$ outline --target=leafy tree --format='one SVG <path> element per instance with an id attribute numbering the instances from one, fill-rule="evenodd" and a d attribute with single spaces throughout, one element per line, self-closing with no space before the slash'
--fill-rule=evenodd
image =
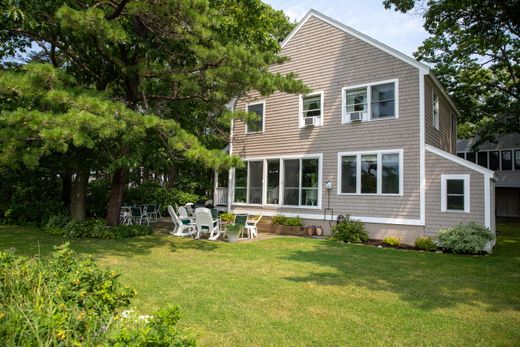
<path id="1" fill-rule="evenodd" d="M 518 132 L 520 123 L 520 107 L 519 103 L 520 85 L 520 69 L 519 65 L 520 55 L 520 2 L 513 0 L 463 0 L 459 1 L 441 0 L 418 1 L 414 0 L 383 0 L 385 8 L 393 8 L 397 11 L 408 12 L 423 7 L 422 15 L 425 21 L 424 27 L 430 35 L 414 55 L 419 59 L 434 66 L 434 72 L 451 94 L 461 112 L 463 124 L 459 127 L 460 135 L 468 136 L 481 135 L 481 141 L 489 140 L 494 141 L 495 135 L 511 132 Z"/>
<path id="2" fill-rule="evenodd" d="M 0 19 L 0 57 L 8 57 L 20 51 L 28 51 L 35 43 L 44 50 L 38 57 L 73 76 L 77 85 L 105 92 L 125 103 L 137 115 L 155 114 L 164 119 L 174 119 L 180 127 L 197 136 L 207 145 L 221 147 L 226 134 L 225 120 L 230 119 L 226 106 L 230 100 L 255 89 L 266 95 L 278 90 L 286 92 L 301 92 L 307 89 L 293 74 L 284 75 L 269 73 L 269 66 L 286 60 L 279 56 L 279 42 L 292 26 L 283 14 L 257 0 L 240 1 L 142 0 L 124 0 L 103 2 L 88 0 L 79 2 L 74 0 L 54 1 L 27 0 L 2 2 L 0 10 L 4 14 Z M 114 144 L 120 153 L 109 167 L 112 174 L 112 183 L 107 220 L 109 224 L 116 224 L 129 165 L 126 157 L 132 153 L 130 141 Z M 202 160 L 211 161 L 211 156 L 204 157 L 204 151 L 184 153 Z M 170 158 L 171 164 L 186 159 L 183 155 Z M 147 142 L 152 147 L 162 142 L 155 136 L 156 140 Z M 181 148 L 189 140 L 181 137 Z M 243 118 L 251 115 L 238 114 Z M 102 132 L 104 127 L 94 131 Z"/>
<path id="3" fill-rule="evenodd" d="M 39 165 L 41 159 L 52 155 L 66 161 L 76 175 L 82 179 L 77 179 L 72 188 L 74 202 L 71 206 L 73 216 L 79 219 L 85 219 L 85 203 L 87 184 L 90 171 L 89 163 L 106 167 L 110 170 L 120 170 L 132 168 L 142 161 L 144 150 L 150 141 L 156 142 L 155 149 L 170 153 L 171 157 L 182 155 L 193 161 L 217 168 L 224 166 L 236 165 L 237 158 L 227 156 L 224 152 L 217 150 L 209 150 L 193 135 L 182 129 L 176 121 L 161 118 L 152 114 L 142 114 L 131 109 L 121 102 L 111 100 L 105 93 L 78 87 L 74 79 L 48 64 L 29 64 L 20 72 L 14 71 L 0 73 L 0 97 L 6 100 L 4 109 L 0 111 L 0 166 L 16 168 L 20 166 L 35 167 Z"/>

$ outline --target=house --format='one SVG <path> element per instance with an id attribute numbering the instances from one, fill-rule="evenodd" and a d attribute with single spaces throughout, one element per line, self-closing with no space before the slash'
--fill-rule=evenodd
<path id="1" fill-rule="evenodd" d="M 441 229 L 463 222 L 476 221 L 494 230 L 494 172 L 456 156 L 456 129 L 457 109 L 443 88 L 427 66 L 319 12 L 311 10 L 283 42 L 281 54 L 291 59 L 270 69 L 277 73 L 295 72 L 313 91 L 307 95 L 295 95 L 278 92 L 266 98 L 254 92 L 236 101 L 235 108 L 257 113 L 261 120 L 247 123 L 237 119 L 232 126 L 229 153 L 242 157 L 246 164 L 246 168 L 233 170 L 229 173 L 228 208 L 231 212 L 262 213 L 264 217 L 276 215 L 299 216 L 308 224 L 320 225 L 327 231 L 339 215 L 349 215 L 364 222 L 370 237 L 381 239 L 388 235 L 399 236 L 404 243 L 413 243 L 417 236 L 434 235 Z"/>
<path id="2" fill-rule="evenodd" d="M 495 194 L 496 208 L 496 217 L 503 220 L 516 220 L 520 219 L 520 133 L 512 133 L 496 137 L 495 143 L 487 142 L 479 145 L 477 151 L 473 151 L 473 146 L 480 138 L 474 138 L 459 140 L 457 144 L 457 155 L 460 157 L 496 172 Z"/>

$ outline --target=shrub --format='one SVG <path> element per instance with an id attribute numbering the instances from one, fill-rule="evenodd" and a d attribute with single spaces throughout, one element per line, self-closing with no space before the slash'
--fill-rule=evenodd
<path id="1" fill-rule="evenodd" d="M 289 226 L 303 226 L 304 224 L 301 218 L 299 217 L 289 217 L 281 215 L 277 215 L 272 218 L 272 220 L 273 224 Z"/>
<path id="2" fill-rule="evenodd" d="M 220 216 L 220 220 L 224 222 L 232 222 L 234 219 L 234 214 L 230 213 L 222 213 Z"/>
<path id="3" fill-rule="evenodd" d="M 427 237 L 417 237 L 415 241 L 415 247 L 418 249 L 426 251 L 434 251 L 437 249 L 437 245 L 435 243 L 431 238 Z"/>
<path id="4" fill-rule="evenodd" d="M 243 227 L 241 225 L 233 224 L 227 224 L 226 227 L 226 232 L 230 234 L 237 235 L 239 234 Z"/>
<path id="5" fill-rule="evenodd" d="M 168 307 L 159 311 L 147 321 L 142 319 L 137 322 L 130 319 L 121 319 L 120 310 L 129 304 L 134 294 L 133 290 L 120 284 L 118 280 L 119 275 L 107 269 L 102 269 L 93 258 L 78 255 L 66 245 L 57 248 L 50 259 L 19 257 L 10 252 L 0 252 L 0 345 L 6 346 L 17 345 L 62 345 L 66 346 L 79 345 L 110 345 L 127 342 L 133 345 L 173 345 L 184 346 L 193 345 L 194 341 L 180 332 L 175 328 L 179 315 L 177 307 Z"/>
<path id="6" fill-rule="evenodd" d="M 357 220 L 353 220 L 348 217 L 347 216 L 346 220 L 342 221 L 332 228 L 332 239 L 339 241 L 347 242 L 358 243 L 366 242 L 368 239 L 368 235 L 362 222 Z"/>
<path id="7" fill-rule="evenodd" d="M 484 246 L 490 241 L 494 241 L 495 237 L 492 231 L 482 225 L 473 222 L 462 224 L 460 224 L 454 227 L 447 229 L 441 231 L 438 237 L 439 245 L 444 249 L 456 253 L 460 253 L 475 254 L 483 251 Z"/>
<path id="8" fill-rule="evenodd" d="M 383 243 L 384 243 L 391 246 L 399 246 L 400 244 L 401 243 L 399 238 L 394 236 L 388 236 L 383 239 Z"/>
<path id="9" fill-rule="evenodd" d="M 67 222 L 59 216 L 50 217 L 49 220 L 42 230 L 54 235 L 70 238 L 90 238 L 113 239 L 117 239 L 133 237 L 152 234 L 153 230 L 149 227 L 144 225 L 121 225 L 113 227 L 106 226 L 105 221 L 98 219 L 92 219 L 84 221 L 72 220 Z"/>

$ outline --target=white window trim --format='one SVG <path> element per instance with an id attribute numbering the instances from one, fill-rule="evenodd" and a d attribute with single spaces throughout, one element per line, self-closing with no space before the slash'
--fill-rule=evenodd
<path id="1" fill-rule="evenodd" d="M 346 111 L 346 91 L 355 89 L 366 88 L 367 92 L 367 117 L 363 119 L 363 122 L 368 121 L 380 121 L 398 119 L 399 117 L 399 83 L 398 79 L 393 79 L 389 80 L 386 80 L 357 85 L 348 86 L 341 88 L 342 96 L 342 101 L 341 105 L 342 109 L 342 124 L 346 124 L 353 123 L 348 119 L 348 114 Z M 372 111 L 371 106 L 371 87 L 375 85 L 386 84 L 389 83 L 394 83 L 394 107 L 395 107 L 394 111 L 395 117 L 391 117 L 383 118 L 372 119 L 371 112 Z"/>
<path id="2" fill-rule="evenodd" d="M 337 163 L 337 195 L 356 196 L 395 196 L 403 196 L 404 182 L 404 166 L 403 149 L 395 149 L 391 150 L 378 150 L 368 151 L 346 152 L 338 152 Z M 382 166 L 382 154 L 399 154 L 399 164 L 400 168 L 399 183 L 399 193 L 382 193 L 382 170 L 378 169 L 377 175 L 377 193 L 361 193 L 361 155 L 377 155 L 377 160 L 378 168 Z M 342 179 L 342 156 L 356 156 L 357 165 L 356 170 L 356 193 L 341 193 Z"/>
<path id="3" fill-rule="evenodd" d="M 303 98 L 306 97 L 310 97 L 318 95 L 320 95 L 320 117 L 319 115 L 320 120 L 318 126 L 322 126 L 323 125 L 324 105 L 324 91 L 315 91 L 317 92 L 312 92 L 308 94 L 300 94 L 299 97 L 299 128 L 306 128 L 305 123 L 304 125 L 303 108 Z"/>
<path id="4" fill-rule="evenodd" d="M 433 90 L 432 95 L 432 120 L 432 124 L 435 129 L 439 130 L 440 106 L 440 100 L 437 94 Z M 435 99 L 437 99 L 437 103 L 435 103 Z M 434 115 L 437 114 L 437 116 Z"/>
<path id="5" fill-rule="evenodd" d="M 274 206 L 287 208 L 308 209 L 320 210 L 322 207 L 322 189 L 323 167 L 323 156 L 322 152 L 317 154 L 292 155 L 284 156 L 254 157 L 246 158 L 241 159 L 246 162 L 253 161 L 264 161 L 263 171 L 264 169 L 263 176 L 264 180 L 263 185 L 262 200 L 262 204 L 239 203 L 235 202 L 235 188 L 234 184 L 235 180 L 235 169 L 231 169 L 233 186 L 231 195 L 232 195 L 231 206 L 245 206 L 268 207 L 274 207 Z M 283 161 L 292 159 L 318 159 L 318 199 L 317 206 L 293 205 L 283 205 L 284 175 L 284 168 Z M 278 204 L 266 204 L 267 190 L 267 168 L 266 161 L 276 159 L 280 160 L 280 171 L 279 200 Z M 246 188 L 246 202 L 249 194 L 248 192 L 248 188 Z M 301 165 L 300 167 L 300 181 L 301 179 Z M 247 183 L 249 188 L 249 175 Z"/>
<path id="6" fill-rule="evenodd" d="M 470 174 L 447 174 L 445 175 L 441 175 L 441 212 L 460 213 L 470 213 Z M 464 210 L 447 210 L 447 180 L 464 180 Z"/>
<path id="7" fill-rule="evenodd" d="M 262 127 L 261 131 L 256 131 L 250 132 L 248 128 L 248 123 L 246 120 L 245 125 L 245 133 L 246 135 L 262 133 L 265 131 L 265 124 L 266 104 L 266 100 L 258 100 L 260 101 L 256 101 L 249 103 L 246 104 L 246 111 L 249 112 L 249 107 L 252 106 L 261 104 L 263 105 L 262 112 Z"/>

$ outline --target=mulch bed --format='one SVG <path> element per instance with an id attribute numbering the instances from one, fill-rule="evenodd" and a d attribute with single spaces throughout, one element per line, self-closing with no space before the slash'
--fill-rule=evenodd
<path id="1" fill-rule="evenodd" d="M 377 240 L 371 239 L 364 243 L 364 244 L 376 247 L 381 246 L 384 248 L 390 248 L 408 250 L 419 250 L 415 247 L 410 245 L 402 244 L 401 244 L 397 246 L 393 246 L 383 243 L 383 241 L 381 240 Z"/>

